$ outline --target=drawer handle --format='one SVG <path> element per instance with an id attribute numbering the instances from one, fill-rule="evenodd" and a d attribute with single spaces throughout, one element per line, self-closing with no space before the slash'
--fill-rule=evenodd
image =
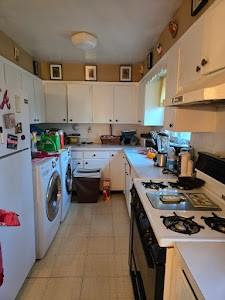
<path id="1" fill-rule="evenodd" d="M 69 120 L 72 121 L 72 119 Z"/>
<path id="2" fill-rule="evenodd" d="M 97 154 L 93 154 L 93 157 L 97 156 L 95 155 Z"/>
<path id="3" fill-rule="evenodd" d="M 113 154 L 110 156 L 114 157 L 114 154 Z"/>
<path id="4" fill-rule="evenodd" d="M 203 67 L 208 63 L 207 59 L 203 58 L 201 62 L 201 64 Z"/>
<path id="5" fill-rule="evenodd" d="M 118 119 L 117 119 L 114 121 L 118 122 Z"/>
<path id="6" fill-rule="evenodd" d="M 200 66 L 196 66 L 196 72 L 198 73 L 201 69 L 201 67 Z"/>
<path id="7" fill-rule="evenodd" d="M 88 163 L 89 162 L 85 162 L 86 166 Z"/>
<path id="8" fill-rule="evenodd" d="M 113 122 L 112 121 L 110 118 L 109 122 Z"/>

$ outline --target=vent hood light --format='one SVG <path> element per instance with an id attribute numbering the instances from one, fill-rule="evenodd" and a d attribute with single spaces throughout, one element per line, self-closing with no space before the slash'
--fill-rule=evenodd
<path id="1" fill-rule="evenodd" d="M 97 39 L 93 34 L 86 32 L 79 32 L 74 34 L 73 34 L 71 38 L 72 39 L 72 43 L 78 48 L 82 50 L 87 50 L 95 48 L 97 44 Z"/>

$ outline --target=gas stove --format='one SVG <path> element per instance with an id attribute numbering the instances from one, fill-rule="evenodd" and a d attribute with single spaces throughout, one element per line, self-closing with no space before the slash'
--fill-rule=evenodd
<path id="1" fill-rule="evenodd" d="M 165 179 L 159 178 L 150 178 L 134 179 L 134 186 L 138 194 L 144 210 L 157 239 L 160 247 L 169 247 L 173 246 L 174 242 L 187 241 L 225 242 L 225 184 L 223 181 L 223 176 L 219 176 L 215 179 L 213 174 L 222 174 L 217 170 L 213 170 L 215 163 L 211 166 L 210 175 L 201 166 L 201 162 L 196 170 L 196 177 L 206 182 L 201 188 L 191 189 L 181 189 L 177 183 L 178 180 L 173 177 Z M 202 165 L 205 169 L 206 164 L 205 161 Z"/>

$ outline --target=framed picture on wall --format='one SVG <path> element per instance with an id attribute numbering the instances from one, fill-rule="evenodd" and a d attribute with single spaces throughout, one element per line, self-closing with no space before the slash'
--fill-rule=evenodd
<path id="1" fill-rule="evenodd" d="M 53 80 L 62 80 L 62 65 L 60 64 L 50 64 L 50 79 Z"/>
<path id="2" fill-rule="evenodd" d="M 85 68 L 85 80 L 90 81 L 96 81 L 97 79 L 97 66 L 95 65 L 86 65 Z"/>
<path id="3" fill-rule="evenodd" d="M 130 66 L 120 66 L 120 81 L 131 81 L 132 77 L 132 67 Z"/>
<path id="4" fill-rule="evenodd" d="M 207 0 L 192 0 L 191 10 L 191 14 L 192 16 L 196 16 L 199 12 L 206 4 L 209 1 Z"/>

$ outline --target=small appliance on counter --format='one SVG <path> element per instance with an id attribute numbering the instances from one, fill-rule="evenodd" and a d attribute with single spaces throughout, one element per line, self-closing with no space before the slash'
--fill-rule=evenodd
<path id="1" fill-rule="evenodd" d="M 155 165 L 159 167 L 165 167 L 167 164 L 167 156 L 169 145 L 169 137 L 166 133 L 162 132 L 159 132 L 157 136 L 157 145 L 158 151 L 157 155 L 155 159 Z"/>
<path id="2" fill-rule="evenodd" d="M 68 134 L 70 135 L 66 135 L 66 142 L 67 144 L 76 145 L 80 144 L 80 134 Z"/>
<path id="3" fill-rule="evenodd" d="M 140 143 L 142 147 L 149 148 L 157 149 L 157 145 L 156 140 L 153 136 L 153 135 L 150 131 L 149 133 L 145 133 L 141 134 L 141 136 Z"/>
<path id="4" fill-rule="evenodd" d="M 132 131 L 121 131 L 121 144 L 124 145 L 129 145 L 133 146 L 137 145 L 138 141 L 138 139 L 136 135 L 136 131 L 134 130 L 130 130 Z"/>

